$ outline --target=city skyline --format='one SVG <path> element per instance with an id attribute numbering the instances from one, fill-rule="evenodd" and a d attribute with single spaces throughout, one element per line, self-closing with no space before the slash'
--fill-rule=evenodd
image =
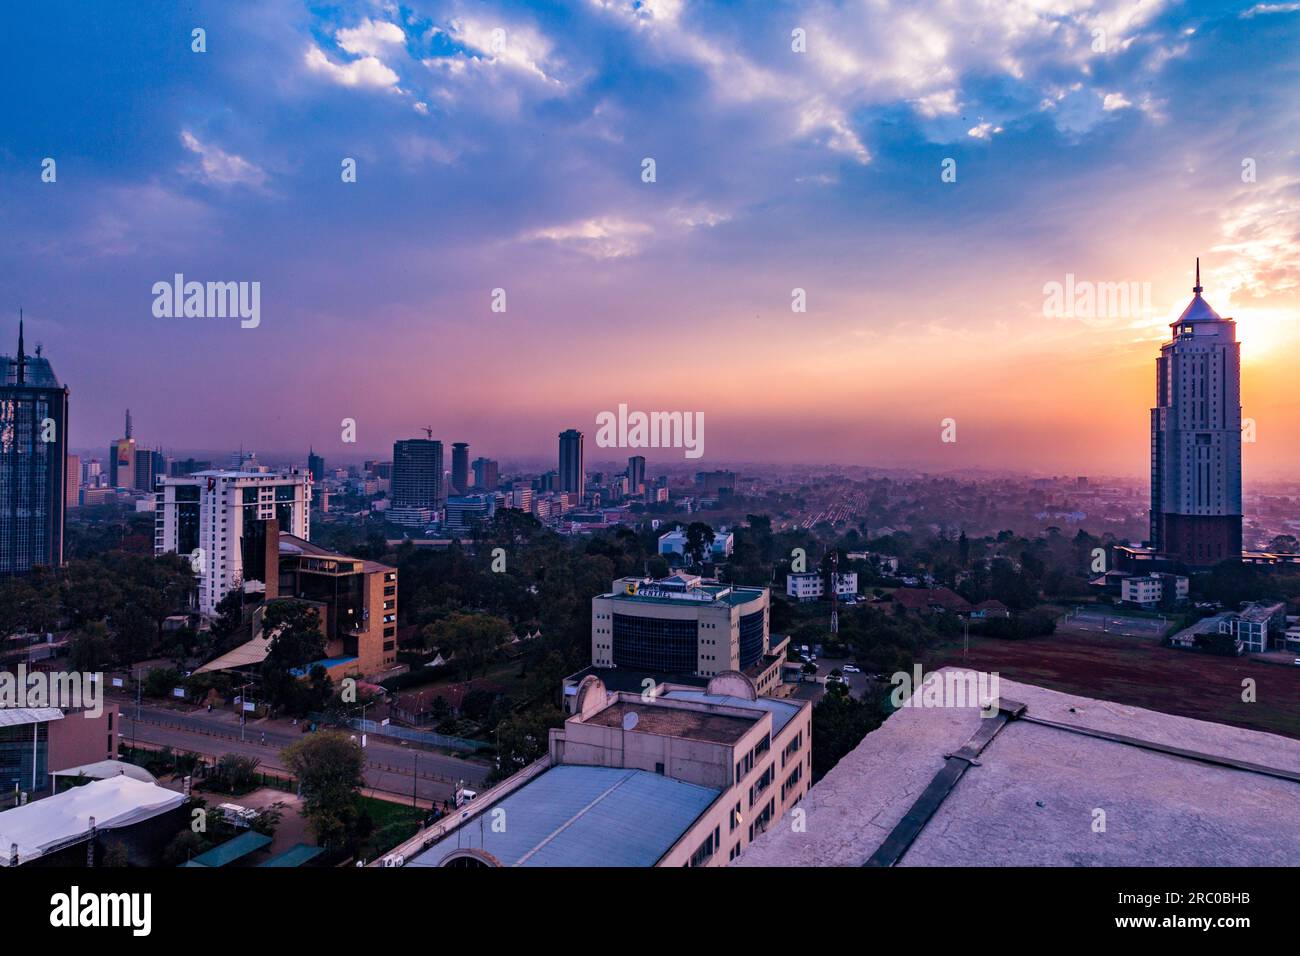
<path id="1" fill-rule="evenodd" d="M 1207 297 L 1240 324 L 1243 414 L 1255 421 L 1257 440 L 1243 447 L 1244 483 L 1295 473 L 1300 415 L 1286 385 L 1300 299 L 1296 79 L 1269 51 L 1295 45 L 1298 18 L 1283 6 L 1146 3 L 960 13 L 926 6 L 737 11 L 664 3 L 555 10 L 508 4 L 490 11 L 450 4 L 370 5 L 339 14 L 285 1 L 252 11 L 209 6 L 149 12 L 95 10 L 114 42 L 76 27 L 78 5 L 50 12 L 5 65 L 11 123 L 0 136 L 0 164 L 8 195 L 0 220 L 14 239 L 0 255 L 13 340 L 19 307 L 70 390 L 70 448 L 105 449 L 132 407 L 142 447 L 313 448 L 327 460 L 377 455 L 423 428 L 494 458 L 554 455 L 554 434 L 571 427 L 594 439 L 597 415 L 620 406 L 700 411 L 709 421 L 702 468 L 729 462 L 835 462 L 939 471 L 973 469 L 1142 476 L 1146 470 L 1153 353 L 1182 307 L 1200 254 Z M 152 287 L 179 274 L 203 282 L 260 282 L 260 321 L 156 317 Z M 1121 315 L 1049 314 L 1050 286 L 1134 284 Z M 340 442 L 342 419 L 356 420 L 357 445 Z M 589 441 L 588 459 L 628 457 Z M 944 419 L 956 418 L 957 442 L 940 441 Z M 206 52 L 191 51 L 193 28 L 205 29 Z M 507 311 L 492 312 L 494 289 L 505 289 Z M 807 312 L 792 312 L 793 291 L 804 290 Z M 655 159 L 655 182 L 643 182 L 644 159 Z M 663 345 L 691 346 L 669 363 Z M 339 176 L 354 159 L 356 182 Z"/>

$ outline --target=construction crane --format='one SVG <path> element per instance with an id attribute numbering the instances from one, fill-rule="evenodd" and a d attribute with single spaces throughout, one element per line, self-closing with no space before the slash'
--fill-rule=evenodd
<path id="1" fill-rule="evenodd" d="M 428 439 L 432 440 L 433 429 L 429 426 L 425 426 L 421 429 L 425 431 Z"/>

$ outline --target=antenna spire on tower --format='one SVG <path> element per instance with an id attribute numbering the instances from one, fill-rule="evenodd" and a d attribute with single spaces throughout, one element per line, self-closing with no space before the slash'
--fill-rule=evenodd
<path id="1" fill-rule="evenodd" d="M 1203 290 L 1200 278 L 1199 256 L 1196 259 L 1196 281 L 1193 290 L 1195 294 L 1199 295 Z"/>

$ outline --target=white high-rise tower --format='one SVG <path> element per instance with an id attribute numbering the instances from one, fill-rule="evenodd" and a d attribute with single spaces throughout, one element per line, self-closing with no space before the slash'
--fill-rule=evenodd
<path id="1" fill-rule="evenodd" d="M 1194 567 L 1207 567 L 1225 560 L 1240 560 L 1242 537 L 1240 351 L 1234 319 L 1221 317 L 1203 298 L 1198 258 L 1193 300 L 1171 326 L 1172 339 L 1162 345 L 1157 364 L 1157 406 L 1151 410 L 1151 544 L 1157 551 Z"/>

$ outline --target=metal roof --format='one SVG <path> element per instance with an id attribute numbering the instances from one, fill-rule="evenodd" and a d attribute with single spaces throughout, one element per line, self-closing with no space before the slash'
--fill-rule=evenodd
<path id="1" fill-rule="evenodd" d="M 63 712 L 58 708 L 0 708 L 0 727 L 16 726 L 27 724 L 47 722 L 64 718 Z"/>
<path id="2" fill-rule="evenodd" d="M 1196 293 L 1193 299 L 1179 317 L 1174 324 L 1201 321 L 1224 321 L 1222 317 L 1212 308 L 1200 294 Z"/>
<path id="3" fill-rule="evenodd" d="M 258 867 L 281 868 L 291 868 L 300 867 L 326 851 L 321 847 L 299 843 L 287 850 L 259 864 Z"/>
<path id="4" fill-rule="evenodd" d="M 217 868 L 225 866 L 250 854 L 272 843 L 270 836 L 250 830 L 194 858 L 181 866 Z"/>
<path id="5" fill-rule="evenodd" d="M 760 697 L 754 700 L 724 695 L 708 694 L 703 692 L 674 689 L 663 694 L 662 698 L 698 701 L 712 704 L 770 711 L 773 719 L 773 735 L 777 734 L 799 713 L 800 705 L 784 700 L 766 697 Z"/>
<path id="6" fill-rule="evenodd" d="M 414 866 L 440 866 L 447 856 L 458 849 L 483 849 L 506 866 L 653 866 L 718 797 L 720 790 L 683 782 L 647 771 L 616 768 L 564 765 L 554 767 L 483 811 L 409 862 Z M 500 833 L 494 830 L 495 819 L 505 824 Z"/>

